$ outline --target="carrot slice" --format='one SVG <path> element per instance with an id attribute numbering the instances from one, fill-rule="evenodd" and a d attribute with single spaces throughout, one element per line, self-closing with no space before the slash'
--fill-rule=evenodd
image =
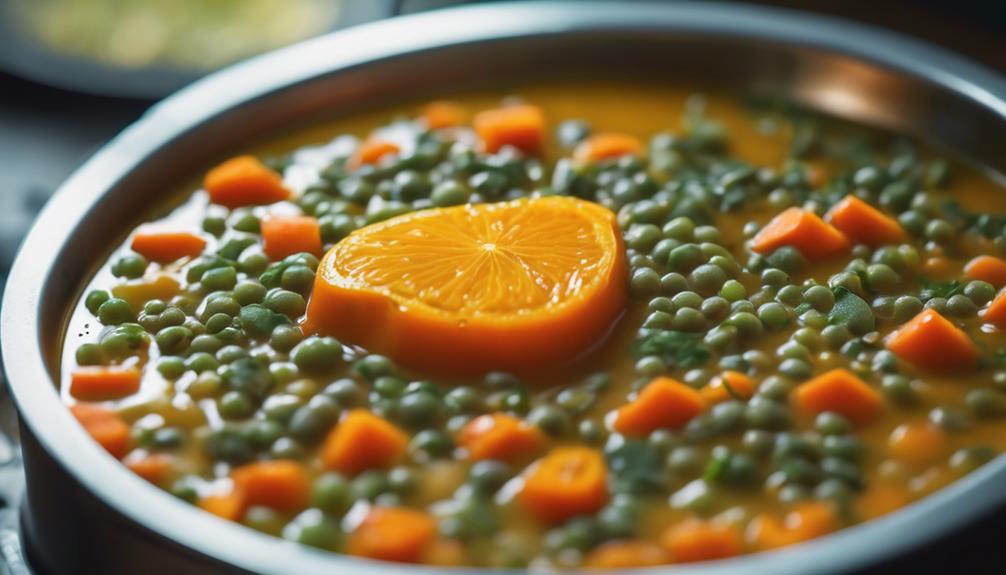
<path id="1" fill-rule="evenodd" d="M 447 101 L 435 101 L 428 104 L 424 107 L 420 118 L 425 127 L 432 130 L 458 126 L 464 124 L 467 118 L 467 113 L 465 109 L 456 103 Z"/>
<path id="2" fill-rule="evenodd" d="M 79 403 L 70 407 L 71 412 L 88 434 L 112 455 L 117 458 L 121 458 L 127 453 L 129 446 L 130 426 L 114 412 L 101 406 L 83 403 Z"/>
<path id="3" fill-rule="evenodd" d="M 320 261 L 303 326 L 305 331 L 325 334 L 393 358 L 403 366 L 443 375 L 474 375 L 494 370 L 522 372 L 571 360 L 603 338 L 624 310 L 627 294 L 625 251 L 614 213 L 596 204 L 571 197 L 552 197 L 417 211 L 362 228 L 337 243 Z"/>
<path id="4" fill-rule="evenodd" d="M 263 239 L 263 250 L 272 260 L 279 260 L 289 255 L 302 252 L 310 253 L 317 256 L 321 254 L 322 242 L 319 224 L 315 218 L 307 216 L 274 217 L 265 218 L 261 224 L 261 231 Z"/>
<path id="5" fill-rule="evenodd" d="M 920 313 L 886 338 L 885 343 L 887 348 L 901 358 L 925 370 L 942 373 L 968 371 L 976 367 L 980 352 L 966 333 L 933 309 L 928 309 Z M 984 321 L 989 321 L 987 311 Z"/>
<path id="6" fill-rule="evenodd" d="M 984 281 L 989 283 L 998 289 L 1006 285 L 1006 260 L 988 255 L 982 255 L 972 259 L 965 265 L 964 270 L 965 275 L 973 279 Z"/>
<path id="7" fill-rule="evenodd" d="M 189 232 L 168 230 L 153 226 L 141 226 L 132 239 L 131 249 L 150 260 L 161 263 L 172 262 L 184 257 L 194 257 L 202 253 L 207 242 L 199 235 Z"/>
<path id="8" fill-rule="evenodd" d="M 126 466 L 137 475 L 147 481 L 156 485 L 160 484 L 164 481 L 171 469 L 172 459 L 170 456 L 162 454 L 151 454 L 147 453 L 135 458 L 131 453 L 125 462 Z"/>
<path id="9" fill-rule="evenodd" d="M 642 155 L 645 148 L 638 138 L 629 135 L 618 133 L 600 133 L 591 136 L 577 145 L 573 155 L 574 159 L 582 163 L 595 162 L 630 155 Z"/>
<path id="10" fill-rule="evenodd" d="M 705 409 L 706 403 L 699 391 L 668 377 L 660 377 L 653 380 L 642 389 L 635 400 L 618 409 L 614 423 L 615 430 L 624 435 L 635 437 L 642 437 L 648 435 L 655 429 L 664 428 L 676 429 L 684 425 Z"/>
<path id="11" fill-rule="evenodd" d="M 730 370 L 726 370 L 711 380 L 700 392 L 704 400 L 709 403 L 717 403 L 733 399 L 745 400 L 750 398 L 754 393 L 756 386 L 755 380 L 743 373 Z"/>
<path id="12" fill-rule="evenodd" d="M 136 393 L 139 389 L 141 382 L 141 371 L 135 367 L 81 367 L 71 373 L 70 394 L 75 398 L 87 401 L 100 401 L 121 398 Z"/>
<path id="13" fill-rule="evenodd" d="M 759 253 L 768 253 L 784 246 L 791 246 L 800 251 L 804 257 L 811 261 L 819 261 L 829 259 L 846 253 L 850 246 L 849 240 L 844 234 L 812 212 L 794 207 L 786 210 L 771 220 L 765 227 L 760 230 L 753 240 L 752 249 Z"/>
<path id="14" fill-rule="evenodd" d="M 232 470 L 231 476 L 236 489 L 244 494 L 247 505 L 259 505 L 285 512 L 294 512 L 306 508 L 310 502 L 311 480 L 303 465 L 297 462 L 288 460 L 274 460 L 250 463 Z"/>
<path id="15" fill-rule="evenodd" d="M 198 506 L 202 509 L 224 519 L 237 522 L 241 520 L 247 507 L 247 503 L 243 493 L 237 490 L 231 490 L 227 492 L 207 496 L 198 501 Z"/>
<path id="16" fill-rule="evenodd" d="M 847 195 L 828 212 L 826 219 L 843 233 L 856 242 L 872 247 L 903 242 L 908 236 L 897 221 L 854 195 Z"/>
<path id="17" fill-rule="evenodd" d="M 476 417 L 464 426 L 458 435 L 458 444 L 467 450 L 470 460 L 493 459 L 508 461 L 531 456 L 545 444 L 545 437 L 539 429 L 520 419 L 501 413 L 494 413 Z"/>
<path id="18" fill-rule="evenodd" d="M 606 467 L 603 457 L 598 451 L 587 447 L 559 447 L 550 452 L 531 467 L 525 475 L 523 487 L 518 496 L 520 502 L 530 514 L 547 523 L 557 523 L 578 515 L 593 513 L 602 508 L 608 499 Z"/>
<path id="19" fill-rule="evenodd" d="M 347 167 L 352 170 L 358 169 L 364 165 L 371 165 L 376 164 L 381 161 L 384 157 L 400 153 L 400 147 L 393 142 L 375 136 L 371 136 L 362 142 L 354 154 L 350 158 L 347 163 Z"/>
<path id="20" fill-rule="evenodd" d="M 266 166 L 252 155 L 246 155 L 233 158 L 219 165 L 208 172 L 204 180 L 204 185 L 213 203 L 232 208 L 249 205 L 269 204 L 288 199 L 291 195 L 289 190 L 284 186 L 280 175 Z"/>
<path id="21" fill-rule="evenodd" d="M 408 441 L 408 436 L 394 425 L 364 409 L 355 409 L 348 412 L 326 438 L 321 449 L 321 457 L 324 467 L 353 475 L 368 469 L 389 467 L 404 454 Z"/>
<path id="22" fill-rule="evenodd" d="M 477 114 L 474 119 L 474 127 L 487 153 L 494 153 L 507 144 L 529 154 L 535 154 L 541 151 L 545 137 L 545 120 L 541 108 L 529 105 L 519 105 L 484 111 Z"/>
<path id="23" fill-rule="evenodd" d="M 896 459 L 914 465 L 922 465 L 934 462 L 945 456 L 948 440 L 944 432 L 927 421 L 901 424 L 890 433 L 887 444 L 890 455 Z"/>
<path id="24" fill-rule="evenodd" d="M 781 520 L 776 515 L 762 514 L 754 518 L 749 525 L 747 534 L 754 547 L 760 550 L 774 549 L 806 541 L 826 534 L 838 528 L 838 521 L 834 510 L 831 505 L 823 502 L 809 502 L 799 504 Z"/>
<path id="25" fill-rule="evenodd" d="M 1006 289 L 999 294 L 982 314 L 982 320 L 987 323 L 994 325 L 1000 329 L 1006 330 Z"/>
<path id="26" fill-rule="evenodd" d="M 692 519 L 668 528 L 661 537 L 664 547 L 668 549 L 676 562 L 690 562 L 720 559 L 739 555 L 743 550 L 743 535 L 734 525 L 703 520 Z"/>
<path id="27" fill-rule="evenodd" d="M 829 411 L 840 414 L 856 424 L 862 425 L 873 422 L 883 409 L 884 400 L 882 395 L 848 370 L 837 368 L 815 377 L 796 388 L 793 395 L 796 405 L 802 410 L 814 414 Z"/>
<path id="28" fill-rule="evenodd" d="M 427 513 L 413 509 L 390 507 L 373 507 L 350 536 L 347 545 L 347 552 L 352 555 L 388 561 L 416 563 L 421 559 L 425 549 L 435 539 L 437 528 L 436 520 Z"/>
<path id="29" fill-rule="evenodd" d="M 599 569 L 645 567 L 664 565 L 671 561 L 662 547 L 649 541 L 637 540 L 617 540 L 607 542 L 599 546 L 586 555 L 583 562 L 584 567 L 588 569 Z"/>

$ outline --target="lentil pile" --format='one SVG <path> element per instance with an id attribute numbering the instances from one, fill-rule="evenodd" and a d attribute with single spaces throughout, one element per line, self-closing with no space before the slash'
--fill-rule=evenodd
<path id="1" fill-rule="evenodd" d="M 717 559 L 794 544 L 897 510 L 996 457 L 1006 443 L 1006 283 L 1006 192 L 973 169 L 935 156 L 915 142 L 805 112 L 770 100 L 744 101 L 650 87 L 622 90 L 559 85 L 521 90 L 525 104 L 495 109 L 484 96 L 434 103 L 381 123 L 367 116 L 227 161 L 159 221 L 140 226 L 96 274 L 68 324 L 61 393 L 86 431 L 134 472 L 182 500 L 224 518 L 301 544 L 373 559 L 431 564 L 506 567 L 631 567 Z M 523 373 L 493 371 L 462 377 L 420 372 L 325 333 L 302 329 L 323 254 L 357 229 L 419 210 L 556 195 L 571 196 L 610 208 L 623 237 L 628 304 L 608 335 L 573 361 Z"/>

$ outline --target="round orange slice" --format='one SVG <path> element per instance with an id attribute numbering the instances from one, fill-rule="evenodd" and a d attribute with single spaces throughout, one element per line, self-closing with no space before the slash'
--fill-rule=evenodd
<path id="1" fill-rule="evenodd" d="M 568 361 L 603 338 L 624 309 L 627 295 L 627 267 L 621 236 L 613 212 L 599 205 L 565 196 L 417 211 L 357 230 L 330 249 L 320 264 L 304 323 L 307 332 L 327 334 L 388 356 L 407 367 L 443 374 L 465 375 L 500 369 L 518 371 Z"/>

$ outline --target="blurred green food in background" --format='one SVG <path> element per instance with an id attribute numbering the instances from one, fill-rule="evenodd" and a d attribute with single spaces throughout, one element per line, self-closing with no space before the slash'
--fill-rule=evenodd
<path id="1" fill-rule="evenodd" d="M 21 29 L 52 51 L 94 59 L 110 65 L 134 68 L 156 65 L 177 68 L 209 70 L 257 53 L 288 44 L 325 32 L 335 25 L 345 0 L 14 0 L 13 12 Z"/>

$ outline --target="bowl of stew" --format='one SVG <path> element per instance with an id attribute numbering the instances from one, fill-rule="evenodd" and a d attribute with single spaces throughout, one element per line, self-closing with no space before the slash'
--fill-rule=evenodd
<path id="1" fill-rule="evenodd" d="M 361 27 L 263 56 L 211 76 L 156 106 L 74 174 L 40 216 L 12 272 L 3 307 L 3 349 L 9 384 L 20 410 L 27 476 L 27 526 L 33 553 L 52 572 L 323 572 L 647 569 L 678 573 L 831 573 L 878 565 L 973 523 L 1001 505 L 1006 410 L 1006 199 L 992 142 L 1001 141 L 1006 89 L 1001 78 L 933 48 L 847 23 L 776 10 L 721 5 L 529 4 L 459 9 Z"/>

